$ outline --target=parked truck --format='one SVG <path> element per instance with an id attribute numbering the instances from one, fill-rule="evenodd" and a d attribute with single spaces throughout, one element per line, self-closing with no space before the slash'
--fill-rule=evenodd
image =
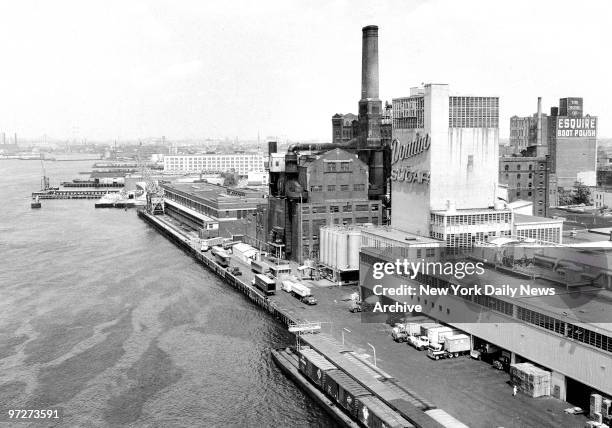
<path id="1" fill-rule="evenodd" d="M 402 323 L 404 324 L 399 324 L 394 327 L 391 334 L 392 338 L 398 343 L 407 342 L 409 337 L 412 336 L 419 335 L 420 331 L 420 324 L 416 323 Z"/>
<path id="2" fill-rule="evenodd" d="M 419 327 L 420 331 L 414 335 L 407 338 L 408 344 L 412 346 L 416 349 L 420 351 L 425 349 L 429 346 L 428 330 L 443 327 L 437 323 L 430 322 L 428 323 L 422 323 Z"/>
<path id="3" fill-rule="evenodd" d="M 470 352 L 471 344 L 470 337 L 464 334 L 456 334 L 458 335 L 446 336 L 443 343 L 430 343 L 428 350 L 428 357 L 437 360 L 444 358 L 455 358 Z"/>
<path id="4" fill-rule="evenodd" d="M 310 288 L 302 284 L 295 282 L 291 284 L 291 294 L 292 294 L 296 297 L 301 299 L 311 295 L 311 291 Z"/>
<path id="5" fill-rule="evenodd" d="M 281 289 L 286 292 L 290 292 L 289 293 L 292 291 L 293 283 L 292 281 L 286 280 L 282 280 L 281 283 Z"/>
<path id="6" fill-rule="evenodd" d="M 215 237 L 211 238 L 201 239 L 201 252 L 205 252 L 209 250 L 214 246 L 218 246 L 222 244 L 224 240 L 224 238 L 220 237 Z"/>
<path id="7" fill-rule="evenodd" d="M 418 336 L 414 335 L 416 336 L 409 336 L 408 339 L 408 344 L 412 346 L 416 349 L 420 351 L 426 349 L 429 345 L 429 341 L 427 336 Z"/>
<path id="8" fill-rule="evenodd" d="M 429 329 L 427 333 L 428 337 L 430 343 L 434 344 L 438 343 L 443 344 L 446 337 L 461 334 L 462 331 L 445 326 L 441 326 L 441 327 Z"/>

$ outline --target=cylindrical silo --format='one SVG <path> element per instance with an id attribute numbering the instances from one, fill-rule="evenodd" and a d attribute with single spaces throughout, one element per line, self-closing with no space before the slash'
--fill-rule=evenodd
<path id="1" fill-rule="evenodd" d="M 336 263 L 337 251 L 337 231 L 334 229 L 330 228 L 330 251 L 328 257 L 329 257 L 329 261 L 328 265 L 331 267 L 337 267 Z"/>
<path id="2" fill-rule="evenodd" d="M 349 269 L 354 270 L 359 269 L 359 253 L 361 245 L 361 238 L 359 230 L 350 230 L 348 236 L 348 261 Z"/>
<path id="3" fill-rule="evenodd" d="M 327 227 L 322 227 L 320 230 L 320 262 L 324 264 L 327 264 L 328 252 L 328 244 L 329 240 L 328 229 Z"/>
<path id="4" fill-rule="evenodd" d="M 337 242 L 336 259 L 336 267 L 342 270 L 346 269 L 348 264 L 347 250 L 348 242 L 348 237 L 346 229 L 339 229 L 338 232 Z"/>

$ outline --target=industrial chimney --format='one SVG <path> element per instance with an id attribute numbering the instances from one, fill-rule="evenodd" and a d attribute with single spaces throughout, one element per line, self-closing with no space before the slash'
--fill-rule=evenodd
<path id="1" fill-rule="evenodd" d="M 382 110 L 382 104 L 379 98 L 379 74 L 378 51 L 378 26 L 371 25 L 362 28 L 362 74 L 361 97 L 359 104 L 359 146 L 362 148 L 379 148 L 381 145 L 381 135 L 380 131 Z"/>
<path id="2" fill-rule="evenodd" d="M 362 79 L 361 98 L 362 100 L 373 99 L 378 99 L 379 95 L 379 77 L 378 54 L 378 27 L 373 25 L 367 26 L 362 29 L 363 36 L 362 47 Z"/>

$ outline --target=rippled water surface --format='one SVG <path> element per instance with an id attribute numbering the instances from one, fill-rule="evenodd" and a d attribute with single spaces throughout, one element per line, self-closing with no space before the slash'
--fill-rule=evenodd
<path id="1" fill-rule="evenodd" d="M 94 200 L 42 201 L 42 210 L 30 210 L 28 194 L 40 187 L 40 161 L 3 160 L 0 166 L 0 408 L 62 408 L 65 414 L 61 426 L 329 426 L 331 422 L 322 410 L 281 373 L 270 359 L 269 348 L 285 346 L 291 342 L 290 335 L 276 322 L 263 313 L 139 219 L 134 210 L 94 209 Z M 53 185 L 76 177 L 79 171 L 89 171 L 92 161 L 82 162 L 47 162 L 47 171 Z"/>

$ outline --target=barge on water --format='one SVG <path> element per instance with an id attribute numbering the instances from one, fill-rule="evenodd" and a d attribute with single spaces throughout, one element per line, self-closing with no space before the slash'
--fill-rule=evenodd
<path id="1" fill-rule="evenodd" d="M 50 189 L 32 192 L 32 198 L 47 199 L 98 199 L 108 193 L 115 193 L 120 191 L 120 189 L 90 189 L 68 190 L 60 189 L 54 188 L 56 189 Z"/>

